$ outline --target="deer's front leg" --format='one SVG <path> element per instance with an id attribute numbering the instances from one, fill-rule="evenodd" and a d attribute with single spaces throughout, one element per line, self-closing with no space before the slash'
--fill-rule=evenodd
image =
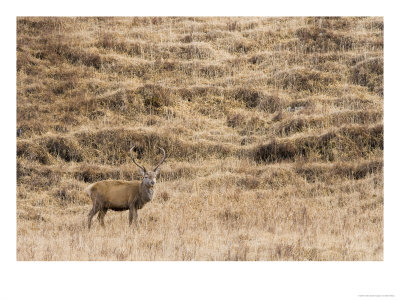
<path id="1" fill-rule="evenodd" d="M 132 221 L 133 219 L 135 223 L 135 226 L 137 226 L 137 211 L 133 204 L 129 210 L 129 224 L 131 227 Z"/>

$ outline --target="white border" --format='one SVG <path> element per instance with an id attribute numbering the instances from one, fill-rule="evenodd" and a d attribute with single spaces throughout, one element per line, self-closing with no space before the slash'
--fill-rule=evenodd
<path id="1" fill-rule="evenodd" d="M 400 111 L 399 107 L 397 75 L 399 69 L 397 28 L 400 28 L 395 6 L 375 1 L 352 2 L 348 1 L 276 1 L 269 3 L 258 1 L 243 1 L 236 3 L 225 1 L 147 1 L 135 2 L 129 1 L 87 2 L 74 0 L 65 2 L 53 1 L 19 1 L 3 10 L 1 20 L 2 40 L 1 55 L 3 64 L 1 70 L 2 95 L 1 126 L 2 130 L 1 163 L 1 185 L 6 191 L 1 200 L 0 299 L 120 299 L 124 297 L 143 299 L 268 299 L 270 295 L 272 299 L 360 299 L 359 294 L 394 294 L 397 300 L 400 296 L 397 280 L 399 267 L 399 240 L 397 231 L 399 227 L 399 202 L 396 190 L 398 182 L 397 172 L 399 165 L 397 136 L 397 122 Z M 270 16 L 333 15 L 364 15 L 385 17 L 385 156 L 384 170 L 385 222 L 384 262 L 231 262 L 225 263 L 193 262 L 128 262 L 124 263 L 112 262 L 16 262 L 15 185 L 15 101 L 16 97 L 15 58 L 15 29 L 16 17 L 25 15 L 60 15 L 64 16 L 91 15 L 161 15 L 190 15 L 194 16 L 213 15 L 239 15 L 243 16 L 260 15 Z"/>

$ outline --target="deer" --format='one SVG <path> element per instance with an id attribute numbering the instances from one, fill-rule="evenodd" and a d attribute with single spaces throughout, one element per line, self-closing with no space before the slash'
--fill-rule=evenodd
<path id="1" fill-rule="evenodd" d="M 161 160 L 154 169 L 149 171 L 144 167 L 138 164 L 135 159 L 133 151 L 134 147 L 129 149 L 133 161 L 139 168 L 140 173 L 142 177 L 142 181 L 105 180 L 93 183 L 86 188 L 86 192 L 91 199 L 93 204 L 92 208 L 88 215 L 88 229 L 90 230 L 93 217 L 98 213 L 98 219 L 101 225 L 104 229 L 104 218 L 108 210 L 110 209 L 114 211 L 124 211 L 129 210 L 129 227 L 134 219 L 135 227 L 137 227 L 137 210 L 141 209 L 145 204 L 149 202 L 154 198 L 156 179 L 160 172 L 160 166 L 164 163 L 166 156 L 165 149 L 158 147 L 162 152 L 163 156 Z"/>

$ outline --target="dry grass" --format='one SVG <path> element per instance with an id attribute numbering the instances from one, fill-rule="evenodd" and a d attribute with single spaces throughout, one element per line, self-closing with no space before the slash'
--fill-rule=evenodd
<path id="1" fill-rule="evenodd" d="M 383 19 L 369 18 L 17 18 L 17 260 L 383 260 Z M 133 144 L 139 160 L 146 165 L 154 164 L 158 157 L 157 146 L 165 148 L 169 156 L 162 169 L 156 198 L 139 211 L 139 228 L 128 228 L 128 212 L 109 212 L 105 218 L 106 228 L 102 229 L 96 220 L 90 232 L 86 227 L 86 217 L 91 207 L 90 199 L 82 192 L 89 183 L 105 179 L 139 180 L 139 175 L 129 156 L 128 150 Z"/>

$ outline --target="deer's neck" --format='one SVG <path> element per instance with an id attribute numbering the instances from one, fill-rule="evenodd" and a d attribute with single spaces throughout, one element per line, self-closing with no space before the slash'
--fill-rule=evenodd
<path id="1" fill-rule="evenodd" d="M 141 192 L 141 197 L 143 202 L 144 201 L 145 203 L 151 200 L 154 196 L 154 187 L 152 188 L 147 187 L 142 181 L 140 188 Z"/>

